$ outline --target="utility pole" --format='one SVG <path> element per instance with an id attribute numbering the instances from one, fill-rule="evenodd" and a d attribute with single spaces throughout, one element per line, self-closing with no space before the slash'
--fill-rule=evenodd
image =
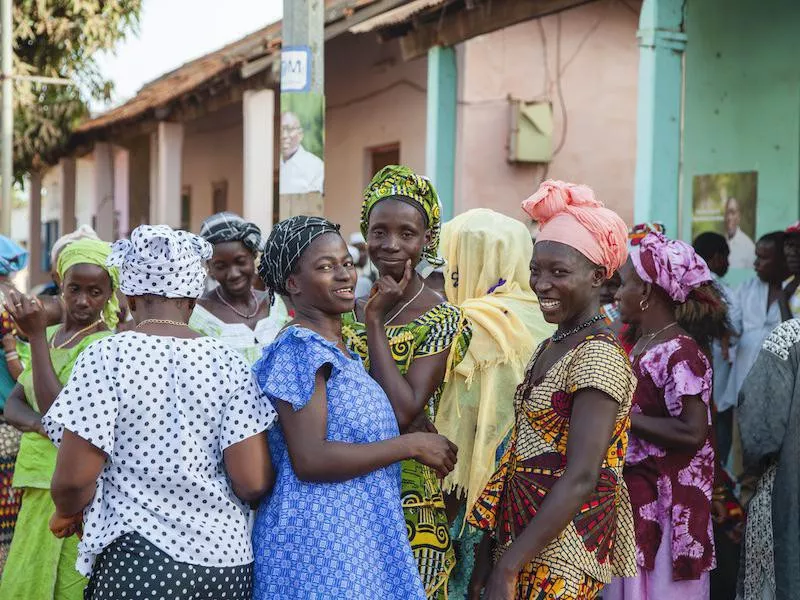
<path id="1" fill-rule="evenodd" d="M 12 191 L 13 179 L 13 112 L 12 45 L 13 30 L 12 17 L 12 0 L 0 0 L 0 43 L 2 47 L 0 55 L 0 69 L 2 73 L 2 108 L 0 112 L 0 177 L 0 233 L 7 236 L 11 234 Z"/>
<path id="2" fill-rule="evenodd" d="M 322 216 L 324 209 L 323 199 L 325 118 L 324 81 L 324 0 L 284 0 L 282 31 L 280 117 L 280 163 L 279 182 L 281 219 L 296 215 Z"/>

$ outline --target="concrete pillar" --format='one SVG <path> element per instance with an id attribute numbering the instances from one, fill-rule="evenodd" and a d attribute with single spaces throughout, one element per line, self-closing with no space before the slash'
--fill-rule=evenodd
<path id="1" fill-rule="evenodd" d="M 120 147 L 113 147 L 113 153 L 114 175 L 114 238 L 126 237 L 129 233 L 130 195 L 130 187 L 129 182 L 130 176 L 129 151 Z"/>
<path id="2" fill-rule="evenodd" d="M 274 162 L 274 136 L 275 94 L 271 88 L 254 91 L 245 91 L 243 101 L 243 125 L 244 129 L 243 142 L 243 217 L 259 226 L 264 236 L 268 235 L 273 224 Z"/>
<path id="3" fill-rule="evenodd" d="M 28 290 L 45 282 L 49 279 L 49 274 L 42 269 L 42 208 L 41 204 L 42 196 L 42 174 L 38 171 L 34 171 L 29 174 L 30 182 L 29 215 L 29 225 L 28 248 L 29 252 L 28 275 Z"/>
<path id="4" fill-rule="evenodd" d="M 428 55 L 427 121 L 426 152 L 426 173 L 435 185 L 442 204 L 442 220 L 448 220 L 454 216 L 455 165 L 457 95 L 457 75 L 456 56 L 453 48 L 437 46 L 429 50 Z"/>
<path id="5" fill-rule="evenodd" d="M 94 145 L 94 207 L 93 214 L 95 230 L 100 238 L 107 241 L 114 241 L 114 168 L 112 147 L 109 143 L 99 142 Z"/>
<path id="6" fill-rule="evenodd" d="M 178 229 L 181 225 L 181 210 L 182 150 L 184 131 L 182 124 L 161 121 L 158 125 L 158 129 L 151 141 L 151 224 L 165 224 Z"/>
<path id="7" fill-rule="evenodd" d="M 61 203 L 60 226 L 59 234 L 62 235 L 73 232 L 76 228 L 75 206 L 76 192 L 76 160 L 70 156 L 60 159 L 59 164 L 61 184 Z"/>
<path id="8" fill-rule="evenodd" d="M 638 87 L 637 152 L 634 217 L 636 222 L 663 221 L 670 237 L 679 237 L 679 185 L 681 158 L 681 135 L 683 56 L 687 40 L 684 30 L 684 0 L 645 0 L 641 10 L 638 35 L 640 48 Z"/>

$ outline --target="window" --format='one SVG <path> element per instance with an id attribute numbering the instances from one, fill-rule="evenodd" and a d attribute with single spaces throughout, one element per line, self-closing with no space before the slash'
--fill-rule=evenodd
<path id="1" fill-rule="evenodd" d="M 212 214 L 227 211 L 227 199 L 228 185 L 227 180 L 221 180 L 212 183 Z"/>
<path id="2" fill-rule="evenodd" d="M 187 231 L 191 231 L 191 186 L 183 186 L 181 193 L 181 229 Z"/>
<path id="3" fill-rule="evenodd" d="M 400 163 L 400 143 L 392 143 L 367 149 L 368 157 L 368 170 L 365 185 L 369 183 L 373 176 L 382 168 L 389 165 L 396 165 Z"/>

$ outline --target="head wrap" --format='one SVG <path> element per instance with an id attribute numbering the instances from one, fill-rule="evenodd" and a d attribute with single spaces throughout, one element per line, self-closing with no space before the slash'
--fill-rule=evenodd
<path id="1" fill-rule="evenodd" d="M 795 235 L 800 234 L 800 221 L 798 221 L 786 228 L 785 233 L 787 235 Z"/>
<path id="2" fill-rule="evenodd" d="M 103 309 L 102 318 L 109 329 L 116 328 L 119 318 L 120 305 L 115 291 L 119 288 L 119 270 L 112 266 L 107 266 L 107 261 L 111 251 L 111 245 L 101 240 L 86 237 L 72 242 L 62 248 L 58 254 L 57 271 L 59 278 L 63 281 L 68 270 L 78 264 L 89 264 L 101 267 L 108 273 L 112 283 L 112 293 Z"/>
<path id="3" fill-rule="evenodd" d="M 200 236 L 213 245 L 220 243 L 237 241 L 242 243 L 253 253 L 258 252 L 261 244 L 261 230 L 254 224 L 231 212 L 220 212 L 209 217 L 201 223 Z"/>
<path id="4" fill-rule="evenodd" d="M 628 236 L 629 244 L 632 248 L 638 246 L 646 235 L 652 232 L 659 233 L 666 236 L 666 229 L 662 222 L 648 222 L 634 225 L 630 230 Z"/>
<path id="5" fill-rule="evenodd" d="M 361 216 L 361 233 L 366 238 L 368 234 L 370 213 L 374 206 L 382 200 L 391 197 L 396 197 L 420 211 L 424 218 L 426 228 L 432 233 L 430 241 L 423 250 L 422 256 L 431 266 L 436 267 L 443 265 L 444 261 L 438 254 L 441 225 L 441 203 L 432 182 L 426 177 L 418 175 L 411 169 L 404 166 L 391 165 L 379 170 L 365 190 Z"/>
<path id="6" fill-rule="evenodd" d="M 627 228 L 623 220 L 613 211 L 604 207 L 603 203 L 597 200 L 591 188 L 561 181 L 547 180 L 541 184 L 537 192 L 522 203 L 523 210 L 539 223 L 540 229 L 536 237 L 536 243 L 547 241 L 559 242 L 573 247 L 595 264 L 605 267 L 608 278 L 627 260 Z"/>
<path id="7" fill-rule="evenodd" d="M 150 226 L 142 225 L 133 230 L 129 240 L 125 239 L 119 240 L 112 245 L 112 252 L 107 264 L 119 267 L 121 272 L 120 290 L 127 296 L 154 295 L 170 298 L 197 298 L 204 292 L 207 272 L 205 262 L 211 257 L 213 250 L 211 245 L 201 237 L 185 231 L 173 229 L 165 225 Z"/>
<path id="8" fill-rule="evenodd" d="M 348 245 L 348 250 L 352 258 L 355 263 L 358 263 L 360 259 L 360 251 L 355 247 L 351 245 Z"/>
<path id="9" fill-rule="evenodd" d="M 0 276 L 6 276 L 12 273 L 22 270 L 27 265 L 29 253 L 15 242 L 6 236 L 0 235 Z"/>
<path id="10" fill-rule="evenodd" d="M 695 252 L 691 245 L 679 240 L 670 240 L 660 233 L 654 232 L 645 236 L 637 248 L 632 251 L 631 259 L 637 273 L 642 280 L 658 286 L 668 294 L 674 302 L 684 303 L 691 291 L 704 284 L 712 281 L 712 276 L 705 261 Z"/>
<path id="11" fill-rule="evenodd" d="M 99 240 L 100 238 L 90 226 L 85 224 L 80 226 L 77 230 L 62 236 L 56 240 L 51 248 L 50 255 L 51 265 L 56 265 L 59 254 L 64 247 L 71 243 L 81 239 L 90 239 Z"/>
<path id="12" fill-rule="evenodd" d="M 349 244 L 352 245 L 365 244 L 366 242 L 364 235 L 359 232 L 355 232 L 350 235 L 349 240 Z"/>
<path id="13" fill-rule="evenodd" d="M 332 223 L 324 218 L 303 216 L 295 216 L 282 221 L 274 226 L 268 238 L 258 268 L 258 273 L 271 292 L 283 295 L 288 295 L 285 285 L 286 281 L 296 266 L 302 254 L 317 237 L 327 233 L 339 233 L 339 226 Z"/>

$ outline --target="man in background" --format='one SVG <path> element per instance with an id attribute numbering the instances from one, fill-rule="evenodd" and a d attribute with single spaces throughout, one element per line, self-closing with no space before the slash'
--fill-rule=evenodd
<path id="1" fill-rule="evenodd" d="M 323 187 L 324 169 L 322 160 L 302 146 L 304 131 L 299 118 L 294 113 L 287 111 L 281 114 L 281 147 L 280 178 L 279 194 L 304 194 L 314 192 L 322 193 Z"/>
<path id="2" fill-rule="evenodd" d="M 740 207 L 737 198 L 731 197 L 727 201 L 725 207 L 725 218 L 726 237 L 730 252 L 729 261 L 731 267 L 739 269 L 751 269 L 755 258 L 755 245 L 751 238 L 746 235 L 740 228 L 741 216 Z"/>

